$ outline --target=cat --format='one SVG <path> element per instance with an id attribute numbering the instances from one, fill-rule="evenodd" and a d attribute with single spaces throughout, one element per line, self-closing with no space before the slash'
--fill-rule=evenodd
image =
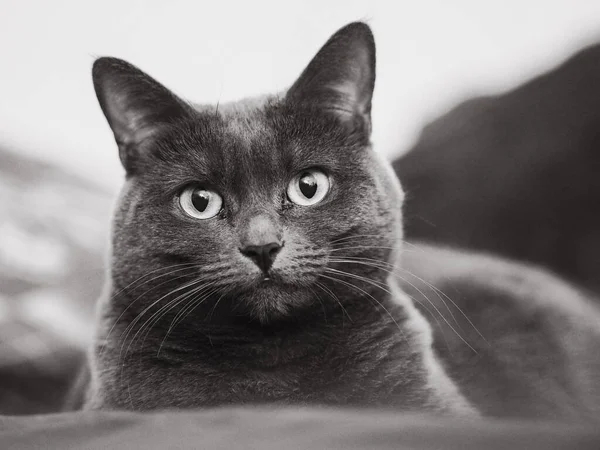
<path id="1" fill-rule="evenodd" d="M 90 362 L 86 408 L 143 410 L 256 404 L 376 407 L 467 416 L 489 415 L 593 420 L 600 411 L 600 361 L 595 348 L 600 341 L 600 315 L 576 289 L 540 271 L 501 260 L 403 242 L 402 223 L 403 190 L 389 163 L 371 148 L 371 105 L 375 81 L 375 43 L 369 26 L 356 21 L 333 34 L 287 92 L 257 100 L 214 106 L 192 106 L 128 62 L 103 56 L 93 64 L 93 81 L 100 106 L 115 136 L 126 177 L 114 215 L 109 277 L 98 308 L 99 319 Z"/>

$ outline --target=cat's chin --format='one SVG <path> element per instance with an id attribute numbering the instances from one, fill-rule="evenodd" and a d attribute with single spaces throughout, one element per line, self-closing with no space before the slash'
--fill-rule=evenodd
<path id="1" fill-rule="evenodd" d="M 252 287 L 243 293 L 237 298 L 244 304 L 251 315 L 262 323 L 267 323 L 292 317 L 309 306 L 312 302 L 310 291 L 307 288 L 295 285 L 281 283 L 269 278 L 263 278 Z"/>

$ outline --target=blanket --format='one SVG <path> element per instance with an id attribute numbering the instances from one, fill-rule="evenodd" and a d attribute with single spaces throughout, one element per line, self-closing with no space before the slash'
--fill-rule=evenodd
<path id="1" fill-rule="evenodd" d="M 600 430 L 557 424 L 445 419 L 378 411 L 358 411 L 294 408 L 264 409 L 236 408 L 188 412 L 166 412 L 147 414 L 116 412 L 60 414 L 28 417 L 7 417 L 0 419 L 0 442 L 3 449 L 83 449 L 92 450 L 125 448 L 130 449 L 266 449 L 346 449 L 436 449 L 457 450 L 542 449 L 546 450 L 559 449 L 597 450 L 600 446 Z"/>

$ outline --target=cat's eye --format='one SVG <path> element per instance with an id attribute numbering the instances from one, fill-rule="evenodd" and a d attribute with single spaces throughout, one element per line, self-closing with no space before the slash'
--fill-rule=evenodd
<path id="1" fill-rule="evenodd" d="M 223 202 L 222 198 L 220 195 L 213 191 L 196 186 L 190 186 L 183 190 L 179 196 L 179 202 L 181 207 L 185 213 L 194 218 L 201 219 L 209 219 L 216 216 L 220 212 Z"/>
<path id="2" fill-rule="evenodd" d="M 298 205 L 305 206 L 315 205 L 324 199 L 330 188 L 330 181 L 328 176 L 324 173 L 316 169 L 310 169 L 302 172 L 292 179 L 287 189 L 287 194 L 290 201 Z"/>

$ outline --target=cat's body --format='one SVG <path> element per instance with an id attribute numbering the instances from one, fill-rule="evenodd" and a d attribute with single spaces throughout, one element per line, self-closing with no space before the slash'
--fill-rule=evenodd
<path id="1" fill-rule="evenodd" d="M 460 391 L 482 414 L 493 416 L 543 418 L 570 420 L 600 419 L 600 353 L 597 348 L 600 341 L 600 313 L 594 301 L 579 290 L 544 270 L 492 256 L 421 245 L 405 252 L 401 266 L 404 280 L 402 289 L 413 298 L 433 329 L 435 353 Z"/>
<path id="2" fill-rule="evenodd" d="M 325 313 L 319 308 L 313 316 L 304 316 L 301 321 L 282 322 L 272 326 L 249 325 L 227 326 L 212 324 L 181 323 L 165 342 L 161 342 L 167 330 L 161 326 L 153 336 L 149 336 L 141 350 L 130 352 L 121 367 L 114 367 L 115 371 L 103 374 L 101 379 L 102 393 L 92 400 L 93 407 L 121 407 L 131 409 L 144 409 L 273 403 L 288 404 L 342 406 L 401 406 L 406 410 L 418 411 L 422 410 L 453 411 L 463 414 L 471 410 L 438 368 L 431 372 L 433 359 L 428 330 L 399 290 L 397 300 L 409 309 L 408 313 L 391 301 L 372 291 L 382 305 L 378 307 L 368 303 Z M 119 348 L 108 348 L 106 352 L 117 353 Z M 111 361 L 101 361 L 101 365 L 109 365 Z"/>
<path id="3" fill-rule="evenodd" d="M 505 411 L 486 406 L 486 389 L 520 388 L 518 381 L 495 385 L 468 382 L 479 371 L 473 351 L 483 344 L 467 333 L 467 344 L 451 341 L 445 349 L 434 321 L 428 322 L 401 288 L 407 267 L 418 282 L 436 272 L 434 282 L 451 296 L 456 281 L 470 288 L 462 310 L 485 335 L 488 316 L 480 311 L 496 291 L 493 274 L 469 281 L 472 267 L 466 264 L 455 274 L 437 266 L 438 259 L 402 246 L 402 191 L 388 163 L 382 161 L 370 148 L 370 105 L 374 82 L 375 59 L 372 35 L 364 24 L 352 24 L 334 35 L 287 93 L 254 104 L 217 109 L 192 108 L 139 70 L 117 59 L 100 59 L 94 66 L 94 80 L 99 100 L 119 145 L 121 159 L 128 174 L 114 220 L 111 275 L 100 308 L 101 318 L 93 351 L 87 407 L 143 409 L 265 403 L 395 407 L 401 410 L 592 419 L 599 403 L 597 362 L 579 366 L 590 383 L 575 391 L 580 403 L 552 401 L 570 396 L 527 389 L 527 393 L 550 406 L 521 411 L 509 403 Z M 511 359 L 520 355 L 493 340 L 510 334 L 510 328 L 491 336 L 478 355 L 504 358 L 502 369 L 510 371 Z M 570 375 L 570 361 L 543 355 L 533 369 L 553 377 L 559 362 L 561 377 Z M 598 336 L 596 328 L 584 323 L 574 328 L 582 336 L 577 348 L 584 352 Z M 542 294 L 531 300 L 506 290 L 506 308 L 522 318 L 514 302 L 546 302 Z M 556 305 L 548 301 L 535 318 L 542 321 L 554 314 Z M 532 351 L 551 351 L 543 345 L 545 336 L 534 332 Z M 553 337 L 568 346 L 575 342 L 557 332 Z M 529 381 L 531 369 L 524 360 L 521 374 Z M 454 361 L 446 349 L 462 354 Z M 403 289 L 415 289 L 415 283 L 408 283 Z M 565 296 L 575 295 L 565 287 Z"/>

